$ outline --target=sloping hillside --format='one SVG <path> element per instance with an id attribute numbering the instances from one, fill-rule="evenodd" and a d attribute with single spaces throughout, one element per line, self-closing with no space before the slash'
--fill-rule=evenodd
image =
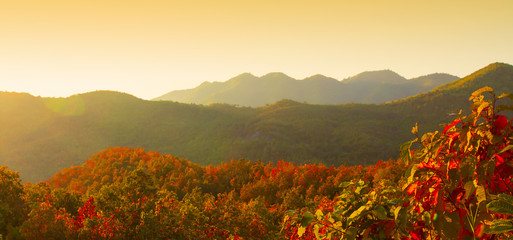
<path id="1" fill-rule="evenodd" d="M 101 91 L 77 95 L 67 98 L 43 98 L 17 93 L 0 93 L 0 142 L 0 165 L 6 165 L 19 172 L 25 181 L 40 181 L 48 178 L 63 168 L 82 164 L 84 159 L 107 147 L 139 147 L 185 158 L 202 165 L 214 164 L 234 158 L 261 159 L 265 162 L 282 159 L 295 163 L 323 162 L 328 165 L 339 165 L 370 164 L 396 156 L 399 145 L 410 139 L 410 129 L 417 121 L 421 131 L 430 131 L 442 122 L 448 122 L 449 114 L 468 107 L 468 95 L 480 86 L 488 85 L 500 92 L 513 88 L 513 69 L 511 65 L 497 63 L 489 66 L 453 84 L 446 85 L 428 93 L 387 104 L 312 105 L 285 100 L 260 108 L 237 107 L 224 104 L 205 106 L 164 101 L 145 101 L 123 93 Z"/>

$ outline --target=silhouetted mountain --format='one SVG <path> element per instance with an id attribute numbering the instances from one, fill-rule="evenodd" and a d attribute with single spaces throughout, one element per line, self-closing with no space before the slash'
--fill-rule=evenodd
<path id="1" fill-rule="evenodd" d="M 380 71 L 369 71 L 363 72 L 357 75 L 344 80 L 342 81 L 346 84 L 398 84 L 402 83 L 407 80 L 407 79 L 392 71 L 388 70 L 382 70 Z"/>
<path id="2" fill-rule="evenodd" d="M 260 108 L 238 107 L 226 104 L 214 104 L 206 106 L 165 101 L 145 101 L 123 93 L 103 91 L 81 94 L 66 98 L 43 98 L 20 93 L 0 92 L 0 165 L 6 165 L 11 169 L 19 171 L 24 181 L 42 181 L 64 168 L 82 164 L 85 159 L 108 147 L 139 147 L 185 158 L 202 165 L 215 164 L 235 158 L 245 158 L 251 160 L 276 161 L 280 159 L 296 163 L 309 163 L 320 162 L 330 165 L 370 164 L 396 156 L 400 145 L 411 138 L 410 129 L 418 121 L 420 131 L 432 131 L 439 123 L 448 122 L 447 114 L 456 112 L 460 109 L 468 109 L 468 97 L 470 93 L 485 85 L 493 87 L 497 93 L 513 92 L 513 66 L 496 62 L 456 82 L 441 86 L 430 92 L 384 104 L 311 105 L 290 100 L 283 100 Z M 306 84 L 317 82 L 313 79 L 337 83 L 337 81 L 319 75 L 299 82 Z M 284 77 L 279 74 L 271 74 L 259 79 L 245 73 L 245 81 L 259 81 L 263 78 Z"/>
<path id="3" fill-rule="evenodd" d="M 313 104 L 341 104 L 353 102 L 358 103 L 380 103 L 395 100 L 428 91 L 437 86 L 458 79 L 454 76 L 446 74 L 434 74 L 409 80 L 389 70 L 364 72 L 350 78 L 341 81 L 321 75 L 316 75 L 300 80 L 294 79 L 282 73 L 270 73 L 259 78 L 248 73 L 242 74 L 225 82 L 204 83 L 197 87 L 192 89 L 173 91 L 153 100 L 169 100 L 186 103 L 208 104 L 215 103 L 225 103 L 246 106 L 262 106 L 273 103 L 282 99 L 286 99 Z"/>

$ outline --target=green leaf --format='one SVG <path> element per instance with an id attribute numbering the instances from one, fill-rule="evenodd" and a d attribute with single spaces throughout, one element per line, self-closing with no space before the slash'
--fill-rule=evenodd
<path id="1" fill-rule="evenodd" d="M 376 217 L 381 220 L 387 220 L 391 219 L 387 216 L 387 212 L 386 210 L 383 206 L 379 205 L 375 207 L 372 212 L 373 212 Z"/>
<path id="2" fill-rule="evenodd" d="M 339 209 L 335 211 L 332 213 L 333 218 L 334 217 L 337 217 L 342 215 L 343 211 Z"/>
<path id="3" fill-rule="evenodd" d="M 419 139 L 413 139 L 415 140 L 405 142 L 405 143 L 401 145 L 400 150 L 400 158 L 406 161 L 406 163 L 408 163 L 410 162 L 412 158 L 411 154 L 410 149 L 413 143 L 417 141 Z"/>
<path id="4" fill-rule="evenodd" d="M 504 201 L 506 200 L 498 199 L 500 200 L 496 200 L 492 201 L 486 205 L 487 209 L 493 212 L 501 214 L 513 214 L 513 206 L 511 203 Z"/>
<path id="5" fill-rule="evenodd" d="M 352 220 L 362 214 L 363 211 L 367 210 L 367 206 L 365 205 L 362 206 L 352 213 L 348 218 L 348 222 L 352 222 Z"/>
<path id="6" fill-rule="evenodd" d="M 501 194 L 496 195 L 498 196 L 496 197 L 501 198 L 503 199 L 511 204 L 513 204 L 513 196 L 506 194 L 501 193 Z"/>
<path id="7" fill-rule="evenodd" d="M 427 211 L 425 211 L 422 216 L 423 218 L 424 224 L 425 222 L 428 226 L 431 222 L 431 213 Z"/>
<path id="8" fill-rule="evenodd" d="M 491 224 L 485 231 L 485 233 L 490 234 L 499 234 L 501 233 L 513 231 L 513 224 L 510 220 L 504 219 L 495 219 Z"/>
<path id="9" fill-rule="evenodd" d="M 362 186 L 366 186 L 364 181 L 360 179 L 359 181 L 354 184 L 358 187 Z"/>
<path id="10" fill-rule="evenodd" d="M 489 93 L 493 92 L 493 89 L 490 87 L 486 86 L 484 87 L 479 89 L 473 92 L 470 98 L 469 97 L 469 101 L 474 99 L 476 97 L 480 95 L 484 92 L 491 92 Z"/>
<path id="11" fill-rule="evenodd" d="M 420 164 L 412 164 L 408 172 L 408 179 L 407 183 L 410 183 L 414 181 L 414 177 L 416 172 L 418 168 L 418 165 Z"/>
<path id="12" fill-rule="evenodd" d="M 434 222 L 436 227 L 434 228 L 439 232 L 442 237 L 441 239 L 457 239 L 460 235 L 460 231 L 461 227 L 458 213 L 454 212 L 450 213 L 446 212 L 442 214 L 441 213 L 437 220 L 433 221 Z"/>
<path id="13" fill-rule="evenodd" d="M 297 213 L 293 210 L 288 210 L 284 213 L 289 216 L 294 215 Z"/>
<path id="14" fill-rule="evenodd" d="M 473 178 L 474 176 L 475 171 L 475 167 L 474 167 L 469 164 L 462 166 L 460 164 L 460 174 L 462 179 L 469 178 Z M 473 158 L 466 158 L 465 161 L 475 162 L 475 159 Z M 472 182 L 471 182 L 472 184 L 474 183 Z"/>
<path id="15" fill-rule="evenodd" d="M 398 198 L 390 200 L 388 204 L 393 205 L 399 204 L 400 203 L 404 203 L 404 200 Z"/>
<path id="16" fill-rule="evenodd" d="M 481 164 L 480 163 L 477 169 L 476 169 L 478 184 L 483 184 L 491 177 L 489 176 L 493 176 L 493 172 L 495 167 L 495 163 L 488 161 Z"/>
<path id="17" fill-rule="evenodd" d="M 465 193 L 465 198 L 467 201 L 469 197 L 472 196 L 473 191 L 474 193 L 475 188 L 474 183 L 470 181 L 468 182 L 464 185 Z"/>
<path id="18" fill-rule="evenodd" d="M 472 138 L 472 133 L 471 131 L 467 131 L 466 136 L 466 144 L 464 150 L 466 153 L 470 145 L 470 142 Z"/>
<path id="19" fill-rule="evenodd" d="M 396 222 L 399 216 L 399 214 L 402 208 L 400 205 L 399 207 L 397 207 L 394 211 L 394 218 Z"/>
<path id="20" fill-rule="evenodd" d="M 394 218 L 397 225 L 401 227 L 399 228 L 404 228 L 407 224 L 407 219 L 408 215 L 407 208 L 403 208 L 400 206 L 394 210 Z"/>
<path id="21" fill-rule="evenodd" d="M 457 178 L 460 173 L 459 174 L 458 169 L 452 168 L 454 169 L 449 169 L 447 173 L 447 174 L 450 180 L 451 179 L 457 179 Z M 457 181 L 452 181 L 455 182 Z M 455 184 L 457 184 L 456 182 Z"/>
<path id="22" fill-rule="evenodd" d="M 478 204 L 484 201 L 486 201 L 487 197 L 486 199 L 486 191 L 484 187 L 485 186 L 479 185 L 476 188 L 476 192 Z"/>
<path id="23" fill-rule="evenodd" d="M 485 108 L 490 106 L 490 103 L 488 102 L 482 102 L 477 109 L 477 116 L 480 116 L 481 113 Z"/>
<path id="24" fill-rule="evenodd" d="M 358 186 L 355 191 L 356 194 L 361 194 L 363 190 L 364 190 L 368 187 L 365 185 L 361 186 Z"/>
<path id="25" fill-rule="evenodd" d="M 498 154 L 500 154 L 509 150 L 513 148 L 513 145 L 509 145 L 507 146 L 501 150 Z"/>
<path id="26" fill-rule="evenodd" d="M 301 221 L 301 226 L 305 227 L 309 225 L 314 219 L 314 215 L 310 212 L 308 211 L 303 214 L 303 217 Z"/>
<path id="27" fill-rule="evenodd" d="M 357 231 L 358 230 L 354 227 L 352 227 L 348 228 L 345 232 L 344 239 L 351 240 L 352 240 L 356 239 Z"/>

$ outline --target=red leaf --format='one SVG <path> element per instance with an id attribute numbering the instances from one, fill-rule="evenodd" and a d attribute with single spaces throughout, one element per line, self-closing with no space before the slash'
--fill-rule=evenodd
<path id="1" fill-rule="evenodd" d="M 506 117 L 502 115 L 496 115 L 493 122 L 494 128 L 492 132 L 495 134 L 499 134 L 502 129 L 507 125 L 508 121 Z"/>
<path id="2" fill-rule="evenodd" d="M 439 188 L 435 188 L 432 194 L 433 204 L 433 205 L 437 206 L 439 202 L 438 199 L 439 201 L 439 190 L 440 190 Z"/>
<path id="3" fill-rule="evenodd" d="M 415 193 L 416 189 L 418 185 L 418 181 L 414 183 L 413 183 L 409 186 L 408 186 L 407 190 L 407 194 L 409 195 L 413 195 L 411 194 Z"/>
<path id="4" fill-rule="evenodd" d="M 459 119 L 455 119 L 452 123 L 444 128 L 443 133 L 444 134 L 451 128 L 457 124 L 461 122 L 461 120 Z"/>
<path id="5" fill-rule="evenodd" d="M 449 161 L 448 167 L 449 171 L 451 169 L 459 169 L 460 165 L 460 162 L 456 159 L 452 159 L 450 160 Z"/>
<path id="6" fill-rule="evenodd" d="M 498 166 L 505 163 L 504 159 L 500 156 L 497 154 L 495 154 L 496 159 L 497 157 L 496 166 Z"/>
<path id="7" fill-rule="evenodd" d="M 484 233 L 485 225 L 483 223 L 479 223 L 474 232 L 475 236 L 479 237 L 480 238 L 482 237 Z"/>

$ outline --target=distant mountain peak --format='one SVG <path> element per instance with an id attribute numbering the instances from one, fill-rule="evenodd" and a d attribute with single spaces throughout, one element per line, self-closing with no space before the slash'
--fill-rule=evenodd
<path id="1" fill-rule="evenodd" d="M 496 62 L 488 65 L 482 68 L 467 76 L 456 81 L 445 84 L 433 89 L 433 91 L 450 90 L 469 89 L 477 89 L 488 85 L 492 81 L 497 83 L 501 85 L 508 85 L 504 82 L 508 75 L 513 75 L 513 66 L 508 64 Z M 503 89 L 495 89 L 498 91 L 502 91 L 511 92 L 512 89 L 505 88 Z"/>
<path id="2" fill-rule="evenodd" d="M 334 80 L 338 82 L 339 82 L 338 80 L 321 74 L 317 74 L 313 75 L 304 79 L 303 78 L 303 82 L 305 80 L 314 80 L 312 81 L 321 80 Z"/>
<path id="3" fill-rule="evenodd" d="M 261 77 L 261 79 L 292 79 L 291 77 L 281 72 L 271 72 L 267 74 L 266 74 Z"/>
<path id="4" fill-rule="evenodd" d="M 250 73 L 242 73 L 244 74 L 237 75 L 237 76 L 232 78 L 225 82 L 216 82 L 219 86 L 217 87 L 221 87 L 223 85 L 237 86 L 244 83 L 253 82 L 259 79 L 259 78 L 255 76 Z"/>
<path id="5" fill-rule="evenodd" d="M 313 75 L 307 78 L 313 78 L 311 79 L 320 78 L 327 78 L 327 76 L 320 74 L 317 74 Z"/>
<path id="6" fill-rule="evenodd" d="M 242 79 L 252 79 L 259 78 L 254 75 L 250 73 L 244 73 L 240 74 L 234 77 L 229 79 L 228 81 Z"/>
<path id="7" fill-rule="evenodd" d="M 236 77 L 256 77 L 256 76 L 249 72 L 245 72 L 245 73 L 240 74 Z"/>
<path id="8" fill-rule="evenodd" d="M 512 65 L 506 63 L 500 62 L 494 62 L 496 63 L 492 63 L 485 67 L 486 68 L 492 68 L 505 67 L 509 68 L 513 67 Z"/>
<path id="9" fill-rule="evenodd" d="M 400 76 L 400 75 L 393 71 L 389 69 L 382 69 L 384 70 L 379 70 L 365 71 L 358 74 L 353 77 L 355 77 L 359 76 L 372 75 L 389 75 Z"/>
<path id="10" fill-rule="evenodd" d="M 240 74 L 235 77 L 231 78 L 234 79 L 250 79 L 259 78 L 254 75 L 248 72 L 247 72 L 245 73 Z"/>
<path id="11" fill-rule="evenodd" d="M 467 77 L 478 75 L 480 75 L 489 74 L 487 73 L 503 70 L 509 70 L 513 69 L 513 66 L 508 64 L 499 62 L 495 62 L 488 65 L 475 72 L 468 76 Z"/>
<path id="12" fill-rule="evenodd" d="M 295 79 L 281 72 L 271 72 L 260 77 L 255 76 L 250 73 L 243 73 L 223 82 L 204 83 L 197 87 L 192 89 L 172 91 L 153 100 L 168 100 L 180 102 L 201 104 L 224 103 L 245 106 L 257 107 L 272 104 L 282 99 L 291 99 L 298 102 L 316 104 L 342 104 L 351 102 L 358 103 L 382 103 L 427 92 L 440 85 L 458 79 L 457 77 L 450 75 L 433 75 L 426 78 L 421 78 L 410 81 L 393 71 L 387 70 L 366 71 L 342 81 L 319 74 L 313 75 L 301 80 Z"/>
<path id="13" fill-rule="evenodd" d="M 366 71 L 356 75 L 347 79 L 343 80 L 343 83 L 349 84 L 350 83 L 394 83 L 407 80 L 405 78 L 398 74 L 388 69 L 386 70 Z"/>

